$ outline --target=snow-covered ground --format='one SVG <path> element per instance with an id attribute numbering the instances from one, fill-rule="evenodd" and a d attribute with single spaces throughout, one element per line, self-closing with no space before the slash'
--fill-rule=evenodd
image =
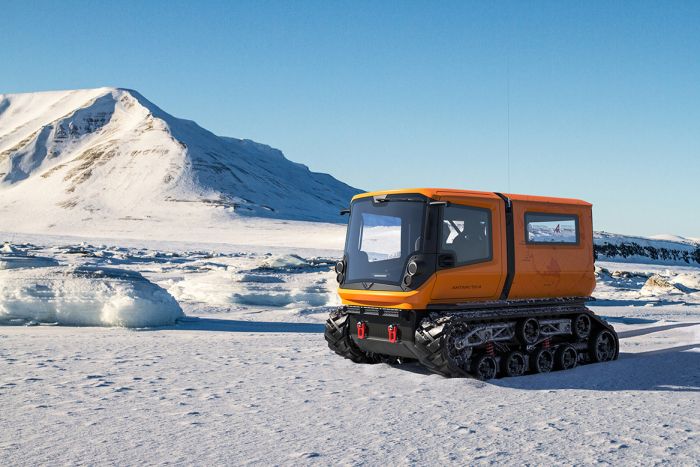
<path id="1" fill-rule="evenodd" d="M 338 227 L 318 225 L 313 234 L 326 239 L 323 246 L 311 249 L 284 247 L 282 238 L 257 245 L 113 240 L 86 242 L 79 238 L 0 234 L 0 241 L 12 240 L 0 250 L 0 322 L 31 325 L 0 326 L 0 458 L 13 465 L 105 463 L 116 464 L 166 463 L 207 465 L 234 464 L 334 465 L 339 464 L 541 464 L 698 465 L 700 454 L 700 267 L 598 261 L 598 284 L 592 309 L 610 320 L 621 336 L 621 356 L 617 362 L 579 367 L 571 371 L 484 382 L 467 379 L 448 379 L 428 373 L 416 365 L 356 365 L 329 352 L 322 335 L 325 313 L 337 303 L 332 265 L 339 254 Z M 105 310 L 139 311 L 142 322 L 103 318 Z M 44 298 L 42 312 L 16 303 Z M 55 311 L 77 303 L 70 319 Z M 101 327 L 49 325 L 55 323 L 99 323 Z M 155 324 L 177 319 L 176 324 L 146 327 Z M 109 301 L 118 294 L 117 306 Z"/>

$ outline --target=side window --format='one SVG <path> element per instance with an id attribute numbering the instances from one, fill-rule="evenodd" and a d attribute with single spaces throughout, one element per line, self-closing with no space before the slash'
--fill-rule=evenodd
<path id="1" fill-rule="evenodd" d="M 526 242 L 530 244 L 579 244 L 579 229 L 578 216 L 567 214 L 531 213 L 525 213 L 526 235 Z"/>
<path id="2" fill-rule="evenodd" d="M 454 253 L 456 265 L 487 261 L 492 258 L 491 212 L 487 209 L 455 205 L 449 205 L 443 208 L 443 219 L 441 225 L 441 253 Z"/>

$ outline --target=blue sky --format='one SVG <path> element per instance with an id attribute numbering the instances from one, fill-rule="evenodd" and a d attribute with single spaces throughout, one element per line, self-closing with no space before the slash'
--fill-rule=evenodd
<path id="1" fill-rule="evenodd" d="M 289 158 L 363 189 L 435 186 L 584 198 L 594 204 L 595 229 L 634 234 L 672 233 L 700 238 L 700 2 L 479 2 L 361 1 L 115 2 L 4 2 L 0 10 L 0 93 L 107 86 L 132 87 L 173 115 L 191 119 L 218 134 L 252 139 L 281 148 Z"/>

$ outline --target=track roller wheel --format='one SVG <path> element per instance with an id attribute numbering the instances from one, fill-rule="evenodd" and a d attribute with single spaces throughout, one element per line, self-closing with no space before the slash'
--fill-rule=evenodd
<path id="1" fill-rule="evenodd" d="M 504 375 L 510 377 L 514 377 L 523 375 L 527 370 L 527 361 L 525 355 L 521 352 L 517 351 L 513 351 L 509 353 L 503 359 L 502 370 Z"/>
<path id="2" fill-rule="evenodd" d="M 578 353 L 576 349 L 571 345 L 567 344 L 563 344 L 556 350 L 555 355 L 555 368 L 559 370 L 565 370 L 572 369 L 577 366 L 578 360 Z"/>
<path id="3" fill-rule="evenodd" d="M 596 333 L 589 346 L 592 358 L 594 362 L 604 362 L 613 360 L 617 354 L 617 342 L 615 337 L 608 329 L 602 329 Z"/>
<path id="4" fill-rule="evenodd" d="M 585 314 L 578 314 L 575 318 L 572 324 L 572 331 L 575 337 L 579 339 L 585 339 L 589 337 L 591 330 L 591 320 L 589 316 Z"/>
<path id="5" fill-rule="evenodd" d="M 554 364 L 554 355 L 550 349 L 540 348 L 534 352 L 530 359 L 531 363 L 532 371 L 536 373 L 546 373 L 550 372 L 553 368 Z"/>
<path id="6" fill-rule="evenodd" d="M 496 377 L 498 370 L 498 366 L 495 358 L 489 355 L 483 355 L 477 358 L 473 366 L 473 375 L 478 379 L 483 381 L 492 379 Z"/>
<path id="7" fill-rule="evenodd" d="M 517 337 L 523 344 L 528 345 L 534 345 L 538 340 L 540 333 L 540 328 L 538 320 L 534 318 L 526 318 L 518 323 L 517 328 Z"/>

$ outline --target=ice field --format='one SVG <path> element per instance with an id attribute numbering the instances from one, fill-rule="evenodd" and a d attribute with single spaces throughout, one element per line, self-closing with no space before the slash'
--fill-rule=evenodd
<path id="1" fill-rule="evenodd" d="M 75 238 L 14 236 L 0 254 L 0 322 L 0 405 L 0 455 L 15 465 L 103 463 L 248 464 L 436 464 L 450 461 L 461 464 L 521 463 L 540 464 L 595 463 L 649 465 L 665 462 L 677 465 L 696 465 L 700 456 L 700 268 L 599 261 L 598 286 L 591 308 L 614 324 L 621 338 L 621 359 L 606 364 L 588 365 L 568 371 L 481 382 L 470 379 L 448 379 L 428 373 L 418 365 L 356 365 L 329 352 L 322 334 L 326 312 L 337 304 L 332 266 L 339 250 L 140 241 L 93 244 Z"/>

